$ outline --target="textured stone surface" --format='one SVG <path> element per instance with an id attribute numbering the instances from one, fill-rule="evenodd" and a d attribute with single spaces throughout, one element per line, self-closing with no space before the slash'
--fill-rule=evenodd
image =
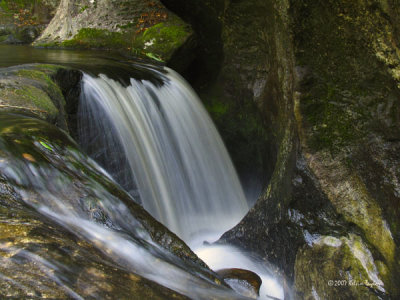
<path id="1" fill-rule="evenodd" d="M 28 65 L 0 69 L 0 110 L 10 112 L 20 112 L 32 114 L 51 123 L 55 124 L 61 128 L 67 130 L 66 116 L 64 107 L 65 105 L 65 100 L 59 87 L 54 81 L 52 77 L 56 74 L 58 70 L 64 68 L 59 66 L 41 65 Z"/>

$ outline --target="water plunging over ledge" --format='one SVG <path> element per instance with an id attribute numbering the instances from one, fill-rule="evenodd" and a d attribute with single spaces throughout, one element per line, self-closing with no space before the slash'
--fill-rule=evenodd
<path id="1" fill-rule="evenodd" d="M 102 163 L 121 184 L 134 195 L 138 196 L 145 209 L 189 244 L 200 237 L 212 233 L 221 234 L 235 225 L 244 215 L 248 209 L 240 183 L 228 154 L 216 129 L 197 96 L 187 83 L 174 71 L 167 69 L 166 73 L 158 73 L 164 83 L 157 85 L 149 81 L 131 79 L 129 87 L 125 87 L 103 75 L 97 78 L 84 74 L 79 113 L 79 135 L 80 143 L 89 154 Z"/>
<path id="2" fill-rule="evenodd" d="M 87 74 L 84 74 L 79 111 L 78 122 L 80 144 L 91 156 L 102 164 L 121 185 L 143 205 L 146 210 L 180 237 L 207 263 L 215 270 L 236 267 L 252 270 L 260 275 L 263 281 L 260 293 L 260 299 L 270 296 L 283 299 L 283 292 L 273 275 L 264 267 L 262 262 L 249 258 L 239 250 L 231 246 L 221 246 L 203 245 L 204 240 L 215 241 L 226 231 L 238 223 L 249 209 L 237 175 L 223 143 L 215 127 L 194 91 L 175 71 L 166 68 L 166 72 L 154 71 L 160 80 L 153 81 L 130 79 L 130 85 L 126 87 L 104 75 L 95 78 Z"/>

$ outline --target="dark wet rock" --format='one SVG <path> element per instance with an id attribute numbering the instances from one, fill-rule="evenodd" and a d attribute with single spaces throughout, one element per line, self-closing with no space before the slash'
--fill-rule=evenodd
<path id="1" fill-rule="evenodd" d="M 262 281 L 260 277 L 255 273 L 251 271 L 243 269 L 234 268 L 230 269 L 222 269 L 215 272 L 222 277 L 222 279 L 234 289 L 234 290 L 243 295 L 252 298 L 257 299 Z"/>
<path id="2" fill-rule="evenodd" d="M 68 230 L 45 218 L 30 207 L 26 206 L 18 194 L 4 179 L 0 173 L 0 272 L 1 276 L 0 287 L 0 293 L 3 297 L 20 299 L 35 298 L 45 298 L 58 299 L 75 298 L 78 294 L 82 297 L 93 297 L 105 299 L 125 298 L 160 299 L 172 298 L 181 299 L 187 298 L 179 294 L 131 272 L 118 268 L 113 267 L 113 262 L 97 249 L 72 234 Z M 57 265 L 56 269 L 51 267 Z"/>

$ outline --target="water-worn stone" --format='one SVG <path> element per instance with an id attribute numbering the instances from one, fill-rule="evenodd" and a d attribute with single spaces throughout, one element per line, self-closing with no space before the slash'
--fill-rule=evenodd
<path id="1" fill-rule="evenodd" d="M 227 283 L 231 285 L 231 287 L 243 295 L 252 298 L 257 299 L 262 281 L 260 277 L 255 273 L 249 270 L 234 268 L 229 269 L 222 269 L 215 272 Z"/>
<path id="2" fill-rule="evenodd" d="M 80 241 L 66 229 L 55 223 L 51 223 L 31 208 L 25 205 L 10 185 L 0 176 L 0 239 L 0 271 L 1 275 L 0 288 L 0 295 L 7 298 L 43 298 L 60 299 L 73 298 L 79 295 L 83 297 L 93 297 L 105 299 L 123 298 L 160 299 L 172 298 L 181 299 L 187 298 L 142 277 L 125 270 L 113 267 L 113 262 L 97 249 L 84 241 Z M 50 267 L 55 262 L 59 267 L 55 270 Z"/>

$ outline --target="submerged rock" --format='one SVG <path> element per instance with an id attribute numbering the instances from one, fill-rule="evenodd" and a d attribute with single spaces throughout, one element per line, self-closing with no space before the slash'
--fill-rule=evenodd
<path id="1" fill-rule="evenodd" d="M 0 294 L 7 298 L 43 298 L 60 299 L 86 297 L 92 297 L 104 299 L 129 298 L 165 299 L 167 298 L 186 299 L 186 297 L 126 270 L 113 267 L 113 262 L 100 251 L 85 241 L 80 240 L 66 229 L 47 219 L 25 204 L 16 192 L 4 179 L 0 173 L 0 272 L 1 276 L 0 287 Z"/>
<path id="2" fill-rule="evenodd" d="M 221 278 L 236 291 L 241 294 L 248 297 L 256 299 L 259 295 L 260 285 L 261 287 L 262 282 L 261 278 L 255 273 L 251 271 L 237 268 L 230 269 L 222 269 L 215 272 L 222 277 Z"/>

